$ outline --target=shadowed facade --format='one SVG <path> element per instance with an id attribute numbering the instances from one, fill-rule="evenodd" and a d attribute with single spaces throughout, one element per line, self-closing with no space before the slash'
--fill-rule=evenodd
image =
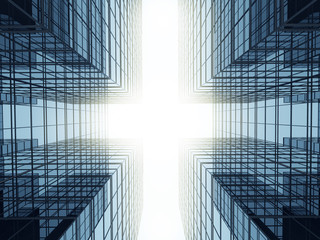
<path id="1" fill-rule="evenodd" d="M 268 2 L 259 0 L 251 1 L 224 0 L 226 1 L 179 1 L 180 15 L 180 64 L 181 99 L 191 102 L 214 103 L 214 139 L 209 142 L 191 143 L 182 151 L 180 179 L 181 188 L 180 197 L 182 218 L 187 239 L 319 239 L 320 233 L 317 228 L 319 221 L 319 126 L 319 64 L 320 54 L 319 18 L 320 10 L 318 1 L 301 1 L 285 0 Z"/>

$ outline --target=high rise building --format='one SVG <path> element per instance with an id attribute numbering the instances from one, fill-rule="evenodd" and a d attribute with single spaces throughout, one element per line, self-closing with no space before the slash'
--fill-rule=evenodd
<path id="1" fill-rule="evenodd" d="M 320 221 L 319 204 L 319 112 L 319 60 L 320 46 L 319 23 L 320 8 L 319 1 L 296 1 L 292 0 L 274 1 L 255 0 L 251 1 L 223 0 L 225 1 L 179 1 L 180 13 L 180 60 L 180 81 L 182 89 L 182 97 L 187 101 L 213 103 L 214 113 L 214 140 L 201 146 L 190 143 L 181 157 L 181 192 L 180 199 L 186 237 L 192 239 L 320 239 L 320 233 L 317 227 Z"/>
<path id="2" fill-rule="evenodd" d="M 141 211 L 141 156 L 135 143 L 107 142 L 107 103 L 120 103 L 138 100 L 141 92 L 141 1 L 124 1 L 120 0 L 102 1 L 98 0 L 60 1 L 36 0 L 15 1 L 5 0 L 1 2 L 0 15 L 0 180 L 0 239 L 90 239 L 113 239 L 117 238 L 136 239 Z"/>
<path id="3" fill-rule="evenodd" d="M 140 147 L 132 142 L 116 141 L 110 141 L 102 139 L 70 139 L 47 145 L 45 152 L 42 146 L 36 147 L 31 150 L 19 151 L 15 154 L 16 165 L 12 168 L 12 158 L 10 154 L 2 157 L 2 165 L 4 169 L 2 176 L 1 193 L 0 226 L 1 230 L 0 239 L 59 239 L 63 240 L 72 239 L 111 239 L 119 238 L 126 239 L 137 239 L 142 206 L 142 159 Z"/>
<path id="4" fill-rule="evenodd" d="M 188 239 L 302 239 L 317 239 L 320 233 L 318 228 L 319 222 L 319 183 L 316 177 L 309 178 L 304 172 L 306 168 L 304 151 L 299 149 L 291 149 L 286 146 L 279 146 L 276 150 L 274 143 L 252 138 L 218 138 L 214 139 L 204 139 L 185 142 L 181 145 L 180 165 L 181 169 L 180 176 L 180 207 L 186 235 Z M 311 175 L 317 175 L 317 168 L 310 168 Z M 319 156 L 313 156 L 312 161 L 316 162 Z M 277 161 L 274 161 L 275 155 L 277 149 Z M 290 158 L 294 158 L 295 162 L 293 164 Z"/>

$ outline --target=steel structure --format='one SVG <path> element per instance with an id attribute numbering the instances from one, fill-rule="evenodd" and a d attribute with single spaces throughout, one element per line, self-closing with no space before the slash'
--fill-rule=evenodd
<path id="1" fill-rule="evenodd" d="M 306 1 L 284 0 L 275 1 L 249 0 L 242 1 L 234 0 L 212 1 L 180 1 L 180 81 L 182 89 L 182 97 L 185 101 L 213 103 L 214 113 L 214 139 L 209 148 L 196 146 L 193 151 L 199 151 L 199 157 L 185 156 L 189 161 L 182 159 L 181 186 L 181 206 L 182 218 L 190 219 L 184 222 L 186 237 L 192 239 L 320 239 L 320 233 L 316 226 L 320 223 L 318 183 L 319 175 L 319 112 L 320 8 L 319 1 Z M 189 194 L 183 193 L 187 176 L 192 179 L 189 183 Z M 205 185 L 211 181 L 210 187 L 200 193 L 201 184 Z M 203 165 L 211 166 L 201 173 Z M 206 190 L 212 199 L 205 197 Z M 208 179 L 203 178 L 206 173 L 210 175 Z"/>
<path id="2" fill-rule="evenodd" d="M 141 91 L 141 1 L 103 0 L 56 1 L 42 0 L 3 0 L 0 9 L 0 231 L 0 239 L 113 239 L 117 238 L 136 239 L 140 220 L 141 204 L 141 156 L 135 143 L 110 143 L 105 140 L 107 136 L 107 103 L 120 103 L 138 101 Z"/>
<path id="3" fill-rule="evenodd" d="M 0 34 L 1 77 L 2 93 L 7 93 L 54 101 L 74 103 L 107 103 L 106 95 L 109 95 L 108 102 L 132 100 L 140 95 L 141 69 L 141 2 L 125 1 L 104 1 L 100 0 L 62 1 L 36 0 L 16 1 L 7 0 L 2 2 L 3 6 L 0 11 Z"/>
<path id="4" fill-rule="evenodd" d="M 310 162 L 305 162 L 305 151 L 284 146 L 277 146 L 272 142 L 249 138 L 217 138 L 215 139 L 203 139 L 184 142 L 181 147 L 180 166 L 181 170 L 180 177 L 180 201 L 185 230 L 188 239 L 306 239 L 317 239 L 320 233 L 318 226 L 319 222 L 319 199 L 318 156 L 313 156 Z M 313 166 L 307 166 L 312 162 Z"/>
<path id="5" fill-rule="evenodd" d="M 4 171 L 1 178 L 1 203 L 0 216 L 1 239 L 59 239 L 63 240 L 72 239 L 111 239 L 119 238 L 128 239 L 137 239 L 142 205 L 142 159 L 140 147 L 133 142 L 116 141 L 110 142 L 104 139 L 71 139 L 47 145 L 45 152 L 42 145 L 31 150 L 20 151 L 16 153 L 16 164 L 13 169 L 11 155 L 5 155 L 2 160 Z"/>
<path id="6" fill-rule="evenodd" d="M 318 90 L 317 80 L 319 76 L 319 27 L 320 23 L 319 16 L 320 7 L 317 1 L 282 0 L 278 1 L 273 0 L 269 2 L 258 0 L 251 1 L 247 0 L 243 1 L 233 0 L 209 1 L 180 1 L 180 80 L 182 92 L 182 98 L 190 101 L 225 102 L 252 102 L 279 97 L 288 97 Z"/>

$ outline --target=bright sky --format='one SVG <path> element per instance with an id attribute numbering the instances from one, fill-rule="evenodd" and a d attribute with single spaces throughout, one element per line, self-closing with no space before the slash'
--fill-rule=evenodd
<path id="1" fill-rule="evenodd" d="M 143 0 L 143 97 L 142 104 L 120 105 L 122 104 L 109 105 L 109 138 L 143 138 L 144 160 L 144 203 L 142 219 L 139 235 L 139 240 L 184 240 L 182 225 L 180 217 L 178 201 L 178 138 L 212 137 L 212 104 L 179 104 L 178 97 L 178 12 L 176 0 Z"/>

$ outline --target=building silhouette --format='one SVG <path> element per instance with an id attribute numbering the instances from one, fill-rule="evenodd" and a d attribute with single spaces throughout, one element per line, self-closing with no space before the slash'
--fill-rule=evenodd
<path id="1" fill-rule="evenodd" d="M 180 181 L 180 206 L 186 239 L 319 239 L 319 181 L 319 53 L 320 45 L 319 26 L 320 1 L 297 1 L 293 0 L 273 1 L 254 0 L 250 1 L 224 0 L 226 1 L 179 1 L 180 15 L 180 76 L 181 96 L 184 101 L 195 102 L 213 103 L 214 113 L 214 139 L 209 141 L 189 142 L 182 144 Z"/>
<path id="2" fill-rule="evenodd" d="M 98 0 L 62 1 L 35 0 L 15 1 L 3 0 L 1 4 L 0 13 L 0 179 L 0 239 L 90 239 L 136 239 L 139 225 L 142 205 L 141 184 L 142 179 L 140 144 L 135 142 L 117 141 L 111 142 L 106 140 L 107 134 L 107 103 L 121 103 L 138 100 L 141 92 L 141 1 L 102 1 Z"/>

